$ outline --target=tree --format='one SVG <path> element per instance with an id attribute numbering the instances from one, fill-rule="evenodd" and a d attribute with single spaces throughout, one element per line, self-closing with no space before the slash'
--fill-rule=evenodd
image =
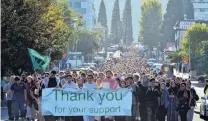
<path id="1" fill-rule="evenodd" d="M 131 0 L 126 0 L 124 9 L 123 14 L 123 18 L 122 22 L 124 35 L 123 39 L 124 43 L 131 43 L 133 41 L 133 37 L 132 22 L 132 17 L 131 12 L 132 14 L 131 9 Z"/>
<path id="2" fill-rule="evenodd" d="M 162 15 L 162 9 L 161 5 L 158 1 L 154 0 L 147 0 L 149 1 L 145 1 L 144 3 L 141 7 L 141 20 L 139 21 L 140 23 L 140 41 L 142 41 L 146 47 L 147 46 L 150 50 L 153 50 L 154 47 L 156 47 L 158 48 L 161 37 L 161 33 Z"/>
<path id="3" fill-rule="evenodd" d="M 104 0 L 102 0 L 100 4 L 100 7 L 98 16 L 98 20 L 97 20 L 103 27 L 108 28 L 107 25 L 107 20 L 106 9 L 105 5 Z"/>
<path id="4" fill-rule="evenodd" d="M 176 63 L 181 62 L 183 57 L 180 55 L 179 56 L 179 51 L 176 51 L 168 55 L 168 60 L 169 58 L 172 63 Z"/>
<path id="5" fill-rule="evenodd" d="M 188 55 L 189 49 L 189 44 L 192 44 L 190 45 L 191 51 L 191 61 L 192 69 L 197 69 L 197 62 L 198 64 L 201 57 L 200 52 L 201 54 L 201 48 L 203 47 L 203 43 L 202 42 L 206 40 L 208 40 L 208 27 L 199 23 L 196 24 L 195 23 L 192 27 L 188 28 L 186 35 L 185 40 L 183 40 L 183 47 L 181 51 L 180 50 L 180 55 L 184 56 L 188 56 L 189 54 Z M 190 38 L 190 42 L 189 40 Z"/>
<path id="6" fill-rule="evenodd" d="M 193 21 L 194 17 L 194 13 L 193 2 L 192 4 L 191 0 L 184 0 L 184 4 L 183 2 L 184 8 L 184 14 L 186 15 L 186 19 L 192 19 Z"/>
<path id="7" fill-rule="evenodd" d="M 2 31 L 1 35 L 2 39 L 1 43 L 2 45 L 2 69 L 9 69 L 16 74 L 21 74 L 18 70 L 31 72 L 33 71 L 31 61 L 28 54 L 27 48 L 32 48 L 36 50 L 41 54 L 46 55 L 48 49 L 53 49 L 58 53 L 63 51 L 66 46 L 71 33 L 67 26 L 64 22 L 63 14 L 60 8 L 52 4 L 50 0 L 2 0 L 2 19 L 1 23 L 2 27 Z M 61 58 L 61 54 L 60 55 Z"/>
<path id="8" fill-rule="evenodd" d="M 207 59 L 208 61 L 208 40 L 204 40 L 206 41 L 202 41 L 201 57 L 199 60 L 198 67 L 199 65 L 199 70 L 207 74 L 208 76 L 208 68 L 207 67 L 208 63 Z"/>
<path id="9" fill-rule="evenodd" d="M 83 52 L 81 53 L 86 57 L 91 54 L 92 54 L 97 50 L 98 50 L 100 46 L 100 42 L 103 35 L 102 34 L 98 32 L 92 31 L 85 29 L 79 31 L 80 35 L 80 41 L 77 42 L 77 49 L 79 52 Z"/>
<path id="10" fill-rule="evenodd" d="M 174 39 L 174 34 L 175 36 L 174 32 L 173 27 L 177 22 L 178 21 L 183 20 L 184 18 L 184 13 L 183 4 L 182 0 L 169 0 L 168 5 L 167 3 L 166 13 L 164 14 L 163 31 L 163 41 L 165 41 L 164 44 L 166 44 L 166 42 L 172 42 L 176 41 Z"/>
<path id="11" fill-rule="evenodd" d="M 113 44 L 117 44 L 121 42 L 120 41 L 122 37 L 122 28 L 121 24 L 122 26 L 120 19 L 120 11 L 119 4 L 119 0 L 115 0 L 114 6 L 112 14 L 111 29 L 111 34 L 112 42 Z"/>

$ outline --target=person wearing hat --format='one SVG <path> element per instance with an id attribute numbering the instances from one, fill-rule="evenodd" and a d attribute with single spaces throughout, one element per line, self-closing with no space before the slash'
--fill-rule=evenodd
<path id="1" fill-rule="evenodd" d="M 20 116 L 20 117 L 24 118 L 24 110 L 25 104 L 27 101 L 27 94 L 26 87 L 25 83 L 21 81 L 20 77 L 16 76 L 14 79 L 15 83 L 14 82 L 11 86 L 11 89 L 13 93 L 12 101 L 12 105 L 14 112 L 14 116 L 15 120 L 18 120 L 19 119 L 19 110 L 21 115 Z"/>

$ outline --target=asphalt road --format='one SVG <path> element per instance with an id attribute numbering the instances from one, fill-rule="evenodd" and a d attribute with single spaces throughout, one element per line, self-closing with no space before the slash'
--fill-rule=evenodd
<path id="1" fill-rule="evenodd" d="M 204 94 L 203 93 L 204 84 L 199 83 L 196 81 L 192 81 L 192 85 L 196 91 L 200 98 L 201 100 L 201 98 Z M 195 112 L 193 121 L 205 121 L 202 119 L 200 119 L 198 112 L 199 112 L 199 108 L 201 101 L 200 99 L 198 102 L 197 100 L 197 105 L 195 110 L 196 114 Z M 4 121 L 8 119 L 7 108 L 5 107 L 1 107 L 1 121 Z"/>
<path id="2" fill-rule="evenodd" d="M 7 112 L 7 108 L 3 107 L 2 109 L 1 107 L 1 121 L 6 121 L 8 118 Z M 199 114 L 196 114 L 195 112 L 193 121 L 205 121 L 201 119 L 200 120 Z"/>

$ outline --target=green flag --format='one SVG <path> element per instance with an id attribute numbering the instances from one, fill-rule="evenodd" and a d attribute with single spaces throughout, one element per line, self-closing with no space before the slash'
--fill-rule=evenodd
<path id="1" fill-rule="evenodd" d="M 33 66 L 33 67 L 35 70 L 38 69 L 44 69 L 49 65 L 50 61 L 50 57 L 48 56 L 41 56 L 39 53 L 32 49 L 28 48 L 28 50 Z"/>

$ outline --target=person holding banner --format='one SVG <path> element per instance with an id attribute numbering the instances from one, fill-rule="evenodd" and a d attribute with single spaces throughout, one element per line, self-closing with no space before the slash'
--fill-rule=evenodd
<path id="1" fill-rule="evenodd" d="M 66 77 L 66 82 L 63 86 L 62 88 L 65 88 L 63 89 L 68 88 L 78 88 L 76 84 L 73 82 L 73 78 L 71 74 L 70 76 L 69 73 Z"/>
<path id="2" fill-rule="evenodd" d="M 113 73 L 113 72 L 109 70 L 107 71 L 106 72 L 106 77 L 102 82 L 102 87 L 101 88 L 111 89 L 114 90 L 118 88 L 118 84 L 116 80 L 112 79 Z M 109 121 L 113 120 L 113 117 L 111 116 L 105 116 L 105 121 Z"/>
<path id="3" fill-rule="evenodd" d="M 94 80 L 93 75 L 88 75 L 87 78 L 87 82 L 84 83 L 83 88 L 88 89 L 97 89 L 97 84 L 94 82 L 92 81 Z M 94 121 L 94 118 L 96 117 L 92 116 L 83 116 L 84 120 L 85 121 Z"/>
<path id="4" fill-rule="evenodd" d="M 102 82 L 102 88 L 109 88 L 114 90 L 118 88 L 118 84 L 116 80 L 112 79 L 113 74 L 112 71 L 106 71 L 106 77 Z"/>
<path id="5" fill-rule="evenodd" d="M 137 94 L 136 96 L 137 87 L 134 83 L 133 81 L 133 77 L 127 77 L 126 79 L 128 83 L 127 89 L 128 87 L 132 92 L 133 93 L 132 96 L 132 116 L 126 116 L 126 121 L 134 121 L 136 118 L 136 108 L 137 108 L 136 103 L 137 101 L 136 100 Z"/>
<path id="6" fill-rule="evenodd" d="M 51 74 L 51 75 L 48 79 L 47 77 L 44 83 L 45 87 L 48 88 L 58 88 L 59 86 L 60 80 L 57 76 L 56 78 L 56 71 L 52 71 Z M 56 121 L 56 117 L 51 115 L 46 115 L 48 116 L 44 116 L 45 120 L 48 121 Z"/>
<path id="7" fill-rule="evenodd" d="M 67 74 L 66 77 L 66 82 L 63 86 L 64 89 L 68 88 L 72 88 L 77 89 L 78 88 L 78 84 L 77 86 L 73 81 L 73 79 L 72 75 Z M 65 116 L 65 121 L 72 121 L 70 120 L 75 121 L 83 121 L 83 116 Z"/>

